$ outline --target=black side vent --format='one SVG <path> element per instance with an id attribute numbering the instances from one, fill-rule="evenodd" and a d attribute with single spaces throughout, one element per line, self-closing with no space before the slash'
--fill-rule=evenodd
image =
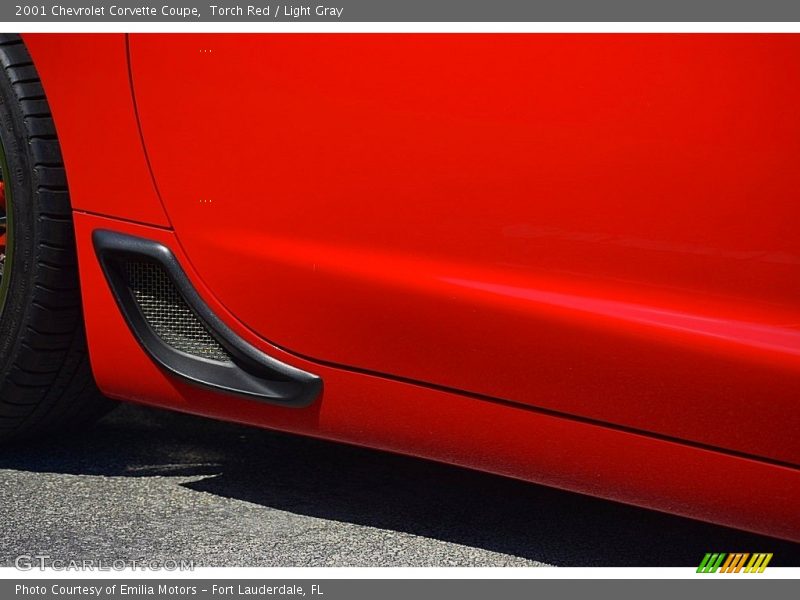
<path id="1" fill-rule="evenodd" d="M 92 237 L 101 266 L 121 312 L 136 339 L 152 360 L 168 373 L 189 383 L 221 392 L 285 406 L 301 407 L 310 405 L 322 392 L 322 380 L 317 376 L 282 362 L 264 353 L 240 337 L 210 309 L 193 286 L 172 252 L 164 245 L 150 240 L 104 230 L 95 230 Z"/>
<path id="2" fill-rule="evenodd" d="M 128 284 L 145 319 L 157 336 L 168 345 L 180 351 L 202 358 L 224 362 L 231 362 L 231 357 L 214 338 L 188 305 L 185 300 L 160 265 L 151 262 L 127 260 L 125 266 Z"/>

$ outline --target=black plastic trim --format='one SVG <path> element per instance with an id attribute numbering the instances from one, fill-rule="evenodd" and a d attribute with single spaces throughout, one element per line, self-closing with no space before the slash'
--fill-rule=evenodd
<path id="1" fill-rule="evenodd" d="M 192 285 L 173 253 L 164 245 L 154 241 L 107 230 L 94 230 L 92 240 L 101 266 L 117 303 L 134 336 L 148 355 L 164 370 L 190 383 L 224 393 L 285 406 L 302 407 L 310 405 L 319 395 L 322 389 L 321 377 L 283 363 L 267 355 L 240 338 L 209 308 Z M 152 330 L 134 297 L 124 272 L 125 260 L 144 260 L 156 263 L 162 267 L 196 316 L 231 357 L 232 362 L 220 362 L 191 355 L 169 346 Z"/>

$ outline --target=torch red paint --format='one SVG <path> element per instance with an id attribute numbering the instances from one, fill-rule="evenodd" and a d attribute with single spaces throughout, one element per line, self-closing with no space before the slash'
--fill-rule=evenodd
<path id="1" fill-rule="evenodd" d="M 800 234 L 800 78 L 800 35 L 131 35 L 130 36 L 62 35 L 26 35 L 54 113 L 74 202 L 83 292 L 93 367 L 101 389 L 118 398 L 422 456 L 797 540 L 800 536 Z M 308 409 L 284 409 L 216 395 L 170 379 L 143 354 L 119 315 L 91 248 L 91 232 L 98 226 L 154 239 L 172 248 L 207 303 L 239 334 L 271 355 L 323 377 L 325 395 Z"/>

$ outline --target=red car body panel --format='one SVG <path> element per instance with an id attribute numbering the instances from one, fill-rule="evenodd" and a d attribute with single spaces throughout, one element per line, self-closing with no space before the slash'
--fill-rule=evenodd
<path id="1" fill-rule="evenodd" d="M 800 168 L 800 83 L 786 74 L 800 67 L 800 37 L 492 35 L 212 36 L 131 36 L 132 73 L 140 118 L 154 172 L 180 242 L 214 295 L 251 329 L 280 346 L 314 359 L 498 398 L 800 464 L 800 445 L 786 441 L 800 426 L 797 393 L 800 388 L 800 235 Z"/>
<path id="2" fill-rule="evenodd" d="M 187 273 L 214 311 L 243 338 L 278 359 L 320 375 L 326 383 L 321 397 L 307 409 L 284 408 L 221 395 L 188 385 L 165 374 L 141 350 L 117 308 L 96 259 L 90 236 L 95 229 L 110 229 L 159 241 L 173 250 L 184 265 L 190 262 L 171 231 L 85 214 L 75 214 L 84 303 L 93 369 L 100 387 L 113 397 L 197 414 L 434 459 L 602 497 L 800 541 L 800 472 L 797 468 L 772 464 L 731 454 L 551 414 L 528 407 L 471 397 L 300 359 L 259 339 L 217 301 L 192 269 Z"/>
<path id="3" fill-rule="evenodd" d="M 90 353 L 98 384 L 114 397 L 421 456 L 798 540 L 800 536 L 800 411 L 800 237 L 797 233 L 800 141 L 800 36 L 772 35 L 223 35 L 132 35 L 103 37 L 104 57 L 93 63 L 99 36 L 26 36 L 54 112 L 73 198 Z M 323 377 L 323 396 L 305 410 L 275 407 L 197 389 L 166 375 L 144 354 L 119 313 L 94 255 L 90 235 L 98 227 L 150 238 L 171 248 L 205 301 L 241 337 L 278 359 Z M 64 75 L 64 55 L 80 57 L 86 87 Z M 128 183 L 107 153 L 132 164 Z M 98 110 L 101 123 L 82 129 Z M 101 101 L 106 76 L 112 89 Z M 103 131 L 110 139 L 91 145 Z"/>
<path id="4" fill-rule="evenodd" d="M 55 121 L 67 173 L 73 208 L 100 214 L 113 214 L 129 220 L 168 227 L 169 222 L 151 177 L 139 130 L 130 83 L 125 36 L 112 34 L 70 35 L 26 34 L 24 38 L 44 85 Z"/>

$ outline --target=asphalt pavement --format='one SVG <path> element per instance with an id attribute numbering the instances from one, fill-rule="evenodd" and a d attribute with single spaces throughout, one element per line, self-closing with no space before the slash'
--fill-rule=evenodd
<path id="1" fill-rule="evenodd" d="M 675 566 L 694 566 L 707 551 L 774 552 L 773 565 L 800 566 L 800 545 L 437 463 L 124 404 L 84 434 L 0 449 L 0 565 L 12 565 L 17 555 L 43 553 L 60 560 L 103 559 L 192 560 L 198 566 Z"/>

